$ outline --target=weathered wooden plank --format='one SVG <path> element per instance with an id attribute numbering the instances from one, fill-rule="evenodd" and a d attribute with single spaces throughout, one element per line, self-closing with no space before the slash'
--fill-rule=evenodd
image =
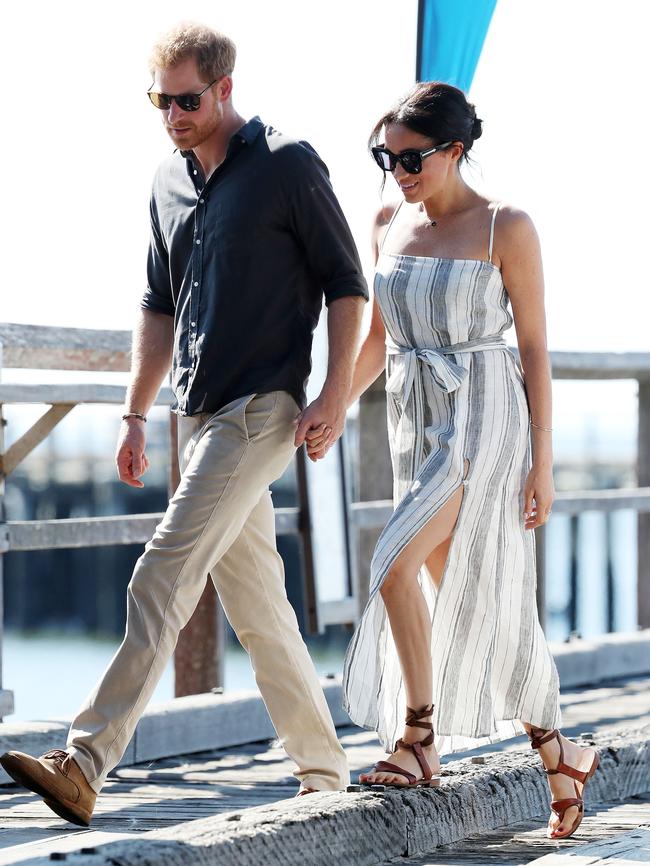
<path id="1" fill-rule="evenodd" d="M 113 545 L 146 543 L 151 537 L 157 525 L 163 517 L 163 513 L 142 514 L 87 518 L 74 518 L 54 520 L 26 521 L 10 521 L 2 525 L 2 533 L 0 537 L 0 551 L 8 551 L 89 547 Z M 295 533 L 299 513 L 297 508 L 278 508 L 275 513 L 276 519 L 276 534 L 281 535 Z"/>
<path id="2" fill-rule="evenodd" d="M 650 379 L 650 353 L 644 352 L 586 352 L 552 351 L 550 355 L 553 379 Z"/>
<path id="3" fill-rule="evenodd" d="M 650 487 L 638 487 L 640 488 L 578 491 L 564 491 L 557 493 L 553 505 L 553 512 L 569 514 L 577 514 L 587 510 L 603 511 L 612 511 L 625 508 L 643 512 L 650 512 Z"/>
<path id="4" fill-rule="evenodd" d="M 29 325 L 14 323 L 0 323 L 0 341 L 4 348 L 4 367 L 100 370 L 129 370 L 131 342 L 131 331 L 70 328 Z M 555 378 L 642 378 L 650 376 L 650 353 L 638 352 L 578 352 L 552 351 L 550 357 Z M 516 348 L 511 347 L 517 356 Z"/>
<path id="5" fill-rule="evenodd" d="M 627 863 L 638 862 L 650 863 L 650 829 L 639 827 L 634 832 L 628 831 L 601 841 L 585 844 L 565 852 L 550 853 L 529 862 L 529 866 L 597 866 L 601 864 L 611 866 L 622 866 Z"/>
<path id="6" fill-rule="evenodd" d="M 92 403 L 99 404 L 124 404 L 126 392 L 126 386 L 94 383 L 33 384 L 15 383 L 0 384 L 0 403 L 7 404 L 19 404 L 34 403 L 72 405 Z M 155 401 L 156 405 L 171 405 L 173 401 L 173 395 L 171 389 L 165 386 L 161 388 Z"/>
<path id="7" fill-rule="evenodd" d="M 562 688 L 574 687 L 597 683 L 623 676 L 633 676 L 650 673 L 650 628 L 639 632 L 615 633 L 599 636 L 591 640 L 587 639 L 572 641 L 568 643 L 552 643 L 551 648 L 558 671 Z"/>
<path id="8" fill-rule="evenodd" d="M 358 604 L 355 598 L 349 596 L 342 599 L 323 602 L 319 602 L 318 606 L 320 626 L 324 626 L 332 624 L 351 624 L 355 623 L 358 615 Z"/>
<path id="9" fill-rule="evenodd" d="M 333 863 L 353 863 L 357 866 L 374 866 L 399 855 L 418 856 L 477 834 L 548 813 L 548 787 L 537 755 L 527 748 L 492 756 L 485 766 L 465 761 L 448 762 L 448 772 L 437 789 L 366 791 L 352 793 L 324 792 L 297 799 L 291 798 L 270 805 L 223 813 L 146 833 L 141 836 L 101 846 L 91 855 L 75 854 L 77 866 L 105 866 L 118 862 L 123 866 L 155 862 L 159 866 L 213 866 L 240 866 L 244 863 L 281 863 L 285 866 L 329 866 Z M 635 732 L 609 733 L 596 739 L 601 751 L 601 766 L 587 790 L 587 806 L 605 793 L 611 798 L 628 798 L 643 785 L 650 786 L 650 726 Z M 47 861 L 35 859 L 28 866 L 40 866 Z"/>
<path id="10" fill-rule="evenodd" d="M 609 512 L 624 509 L 629 509 L 645 513 L 650 512 L 650 487 L 638 487 L 640 488 L 575 491 L 562 491 L 557 493 L 553 505 L 554 513 L 577 514 L 587 510 Z M 356 502 L 350 504 L 350 519 L 356 529 L 366 529 L 384 526 L 393 511 L 392 501 L 386 500 Z"/>
<path id="11" fill-rule="evenodd" d="M 54 428 L 74 407 L 70 405 L 56 405 L 47 410 L 44 414 L 30 429 L 11 445 L 4 454 L 0 453 L 0 471 L 7 477 L 20 463 L 25 457 L 45 439 Z"/>
<path id="12" fill-rule="evenodd" d="M 634 835 L 641 825 L 650 822 L 650 797 L 641 795 L 632 799 L 625 804 L 605 804 L 601 807 L 587 810 L 582 825 L 575 836 L 561 842 L 545 838 L 545 816 L 540 816 L 481 834 L 456 843 L 452 846 L 443 846 L 423 858 L 398 858 L 391 861 L 391 866 L 518 866 L 536 863 L 545 854 L 561 855 L 580 854 L 590 843 L 585 844 L 584 839 L 605 840 L 618 836 L 623 829 Z M 565 865 L 571 866 L 573 859 Z"/>
<path id="13" fill-rule="evenodd" d="M 163 515 L 159 514 L 139 514 L 137 515 L 33 521 L 9 521 L 6 525 L 7 540 L 5 549 L 13 551 L 64 548 L 72 548 L 145 543 L 149 540 Z"/>
<path id="14" fill-rule="evenodd" d="M 32 722 L 7 722 L 0 724 L 0 754 L 12 750 L 17 750 L 33 755 L 42 755 L 45 751 L 55 748 L 65 748 L 68 726 L 65 721 L 34 721 Z M 134 763 L 134 750 L 133 742 L 127 747 L 123 759 L 123 763 Z M 0 768 L 0 785 L 12 782 L 4 770 Z"/>
<path id="15" fill-rule="evenodd" d="M 9 368 L 111 371 L 117 372 L 130 371 L 131 331 L 55 327 L 7 323 L 0 323 L 0 343 L 3 347 L 3 366 Z"/>
<path id="16" fill-rule="evenodd" d="M 48 820 L 49 811 L 32 795 L 0 795 L 3 826 L 9 829 L 29 826 L 33 831 L 33 856 L 48 856 L 51 851 L 69 851 L 94 844 L 91 837 L 94 832 L 123 828 L 126 824 L 130 830 L 145 831 L 219 813 L 242 814 L 242 810 L 291 798 L 295 790 L 295 782 L 289 778 L 291 762 L 276 744 L 264 752 L 264 745 L 249 744 L 229 749 L 227 753 L 214 752 L 163 759 L 150 764 L 120 769 L 110 777 L 106 787 L 100 796 L 92 830 L 70 847 L 67 843 L 68 831 L 77 833 L 53 817 Z M 493 864 L 526 863 L 528 851 L 536 856 L 558 844 L 542 837 L 547 814 L 511 825 L 510 829 L 483 831 L 480 837 L 437 850 L 434 859 L 431 855 L 424 861 L 408 859 L 409 866 L 430 866 L 434 864 L 477 864 L 481 849 L 485 855 L 488 845 L 493 857 Z M 650 816 L 650 798 L 617 807 L 617 819 L 588 808 L 580 833 L 569 845 L 589 835 L 602 835 L 604 826 L 636 826 L 644 815 Z M 378 745 L 372 734 L 350 726 L 339 733 L 353 771 L 366 769 L 376 757 Z M 368 747 L 361 751 L 353 746 L 361 739 Z M 45 838 L 59 828 L 63 837 Z M 516 851 L 521 855 L 518 860 L 503 855 Z M 285 784 L 269 784 L 270 779 L 278 779 Z M 6 844 L 0 836 L 0 849 Z M 621 695 L 630 690 L 619 688 Z"/>
<path id="17" fill-rule="evenodd" d="M 257 692 L 243 692 L 220 695 L 197 695 L 179 698 L 151 709 L 140 720 L 134 737 L 136 760 L 138 762 L 175 754 L 230 746 L 273 738 L 275 732 L 262 699 Z M 350 721 L 341 706 L 340 680 L 320 680 L 335 723 L 342 724 Z"/>
<path id="18" fill-rule="evenodd" d="M 12 714 L 14 711 L 14 693 L 10 690 L 0 688 L 0 720 L 5 716 Z"/>
<path id="19" fill-rule="evenodd" d="M 48 857 L 50 852 L 71 853 L 81 849 L 85 850 L 112 842 L 133 838 L 137 831 L 81 831 L 55 834 L 52 827 L 43 828 L 39 835 L 28 842 L 18 843 L 9 850 L 0 851 L 0 866 L 9 866 L 34 857 Z M 5 847 L 5 840 L 0 838 L 0 844 Z M 21 832 L 16 830 L 16 835 Z"/>

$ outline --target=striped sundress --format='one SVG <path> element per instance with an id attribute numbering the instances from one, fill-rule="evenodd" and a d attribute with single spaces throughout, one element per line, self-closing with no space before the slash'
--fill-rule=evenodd
<path id="1" fill-rule="evenodd" d="M 435 746 L 440 755 L 492 743 L 525 733 L 521 720 L 546 729 L 561 725 L 558 673 L 536 613 L 535 534 L 523 527 L 524 485 L 530 465 L 529 413 L 522 372 L 501 335 L 513 322 L 500 270 L 491 260 L 497 205 L 493 207 L 487 261 L 390 254 L 380 250 L 374 282 L 375 295 L 386 330 L 386 383 L 388 424 L 394 482 L 394 512 L 379 537 L 371 563 L 369 599 L 346 653 L 343 677 L 344 705 L 353 722 L 376 733 L 388 753 L 403 730 L 406 701 L 399 661 L 380 588 L 396 556 L 461 485 L 464 492 L 439 590 L 423 566 L 418 578 L 431 615 Z"/>

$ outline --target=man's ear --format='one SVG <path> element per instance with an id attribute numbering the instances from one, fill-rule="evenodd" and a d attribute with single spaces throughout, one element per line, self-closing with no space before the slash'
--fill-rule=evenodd
<path id="1" fill-rule="evenodd" d="M 233 80 L 231 76 L 225 76 L 219 80 L 215 86 L 219 101 L 224 102 L 228 100 L 231 97 L 233 89 Z"/>

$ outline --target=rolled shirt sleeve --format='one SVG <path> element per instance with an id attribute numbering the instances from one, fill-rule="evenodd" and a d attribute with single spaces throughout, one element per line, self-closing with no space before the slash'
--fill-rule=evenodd
<path id="1" fill-rule="evenodd" d="M 327 167 L 307 142 L 301 142 L 294 148 L 293 183 L 291 191 L 290 208 L 292 229 L 304 248 L 309 266 L 317 277 L 323 290 L 326 305 L 339 298 L 349 296 L 359 296 L 367 300 L 369 296 L 358 253 L 351 231 L 332 187 Z"/>
<path id="2" fill-rule="evenodd" d="M 145 309 L 164 314 L 174 316 L 175 308 L 171 285 L 168 252 L 160 228 L 155 199 L 152 194 L 150 205 L 151 232 L 147 262 L 147 287 L 142 298 L 140 306 Z"/>

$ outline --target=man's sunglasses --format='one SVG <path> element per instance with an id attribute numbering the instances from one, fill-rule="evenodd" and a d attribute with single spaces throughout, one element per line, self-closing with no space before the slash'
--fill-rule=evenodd
<path id="1" fill-rule="evenodd" d="M 414 174 L 420 173 L 422 169 L 422 160 L 428 156 L 448 148 L 455 142 L 450 141 L 426 150 L 420 151 L 413 149 L 405 150 L 398 154 L 394 154 L 383 146 L 375 146 L 371 148 L 372 155 L 380 168 L 385 172 L 389 171 L 394 172 L 398 161 L 407 173 Z"/>
<path id="2" fill-rule="evenodd" d="M 218 79 L 216 79 L 209 84 L 200 93 L 190 93 L 175 95 L 170 95 L 150 90 L 146 91 L 150 100 L 155 107 L 161 110 L 168 110 L 171 106 L 172 101 L 175 101 L 178 106 L 184 111 L 188 112 L 199 110 L 201 97 Z"/>

